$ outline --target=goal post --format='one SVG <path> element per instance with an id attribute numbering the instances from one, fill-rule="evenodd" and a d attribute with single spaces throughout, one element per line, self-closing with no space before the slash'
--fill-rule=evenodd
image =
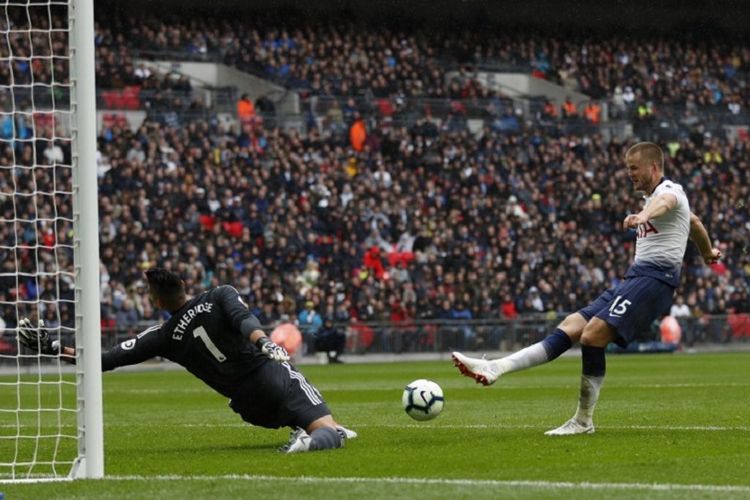
<path id="1" fill-rule="evenodd" d="M 99 478 L 103 476 L 103 435 L 99 285 L 99 253 L 98 196 L 96 150 L 96 106 L 94 36 L 94 0 L 71 0 L 69 11 L 69 20 L 71 31 L 71 42 L 70 47 L 73 91 L 71 95 L 72 141 L 72 159 L 74 190 L 75 245 L 76 289 L 76 325 L 78 426 L 79 430 L 78 449 L 78 461 L 71 472 L 72 476 L 78 478 Z"/>
<path id="2" fill-rule="evenodd" d="M 21 482 L 103 477 L 104 472 L 101 369 L 97 174 L 96 153 L 96 113 L 93 0 L 3 0 L 0 4 L 0 482 Z M 76 363 L 74 367 L 60 357 L 36 353 L 17 343 L 17 324 L 23 317 L 44 321 L 51 338 L 76 348 Z"/>

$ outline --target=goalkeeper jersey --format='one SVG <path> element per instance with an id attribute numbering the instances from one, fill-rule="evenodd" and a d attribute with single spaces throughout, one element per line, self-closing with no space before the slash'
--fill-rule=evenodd
<path id="1" fill-rule="evenodd" d="M 247 335 L 242 335 L 240 326 L 244 320 L 250 319 L 260 328 L 258 320 L 251 314 L 235 289 L 230 286 L 221 286 L 205 292 L 190 300 L 180 309 L 174 312 L 170 319 L 162 324 L 151 327 L 102 354 L 102 371 L 108 371 L 120 366 L 136 364 L 156 356 L 162 357 L 178 363 L 219 393 L 230 398 L 248 381 L 248 375 L 264 363 L 271 361 L 251 343 Z"/>

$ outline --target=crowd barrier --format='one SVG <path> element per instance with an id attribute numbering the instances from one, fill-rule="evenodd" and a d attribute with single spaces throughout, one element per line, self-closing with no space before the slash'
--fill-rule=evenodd
<path id="1" fill-rule="evenodd" d="M 539 341 L 552 332 L 564 316 L 551 314 L 523 315 L 514 320 L 492 319 L 458 320 L 409 320 L 401 322 L 350 322 L 333 325 L 346 334 L 346 354 L 357 354 L 444 353 L 456 350 L 481 351 L 513 351 Z M 680 342 L 673 349 L 723 346 L 728 350 L 739 348 L 740 344 L 750 343 L 750 313 L 731 314 L 678 318 Z M 130 339 L 155 323 L 142 322 L 128 328 L 112 327 L 102 328 L 102 349 L 108 349 L 123 341 Z M 17 345 L 11 328 L 0 334 L 0 364 L 16 364 Z M 659 321 L 655 321 L 649 331 L 641 332 L 636 341 L 644 345 L 652 343 L 663 344 L 664 340 Z M 303 354 L 312 354 L 315 335 L 302 329 L 304 341 Z M 279 323 L 263 326 L 269 334 Z M 26 358 L 22 363 L 37 362 Z"/>
<path id="2" fill-rule="evenodd" d="M 437 319 L 423 320 L 409 320 L 401 322 L 356 322 L 340 323 L 333 325 L 347 335 L 347 353 L 354 354 L 380 353 L 447 352 L 458 349 L 471 350 L 504 351 L 514 350 L 537 342 L 553 331 L 565 315 L 541 314 L 537 315 L 523 315 L 514 320 L 494 319 L 454 320 Z M 722 315 L 706 315 L 699 317 L 677 318 L 681 331 L 681 344 L 688 347 L 710 344 L 726 344 L 750 342 L 750 313 Z M 114 328 L 102 330 L 103 347 L 108 348 L 133 336 L 153 323 L 144 323 L 129 329 Z M 660 322 L 656 321 L 649 331 L 641 332 L 637 341 L 648 342 L 661 340 Z M 302 332 L 305 339 L 305 344 L 310 345 L 315 336 L 302 328 Z M 278 324 L 264 325 L 264 330 L 271 332 Z"/>

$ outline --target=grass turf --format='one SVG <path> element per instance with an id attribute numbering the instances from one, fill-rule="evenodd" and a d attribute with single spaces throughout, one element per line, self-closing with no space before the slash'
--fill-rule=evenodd
<path id="1" fill-rule="evenodd" d="M 580 360 L 568 357 L 535 369 L 510 375 L 489 388 L 474 385 L 446 362 L 305 366 L 301 370 L 324 394 L 338 421 L 360 432 L 343 450 L 286 456 L 274 451 L 288 438 L 288 430 L 267 430 L 248 426 L 226 407 L 226 401 L 184 371 L 115 372 L 104 375 L 105 480 L 30 484 L 0 484 L 7 498 L 186 498 L 276 497 L 281 498 L 462 498 L 561 498 L 634 498 L 750 498 L 750 353 L 608 356 L 608 371 L 595 418 L 597 432 L 592 435 L 550 438 L 542 432 L 563 422 L 575 411 Z M 442 385 L 447 402 L 442 415 L 432 422 L 416 422 L 404 414 L 399 403 L 404 384 L 416 378 L 428 378 Z M 4 387 L 0 397 L 0 408 L 14 404 L 6 399 L 17 397 Z M 8 461 L 8 442 L 1 440 L 0 462 Z"/>

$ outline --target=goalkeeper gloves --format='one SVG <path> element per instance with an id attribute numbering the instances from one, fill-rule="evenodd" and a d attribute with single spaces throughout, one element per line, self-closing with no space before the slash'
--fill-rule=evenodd
<path id="1" fill-rule="evenodd" d="M 42 320 L 38 320 L 38 326 L 34 327 L 28 318 L 24 318 L 20 320 L 17 328 L 18 338 L 19 342 L 30 350 L 46 355 L 58 355 L 61 351 L 62 346 L 58 340 L 51 341 L 49 334 Z"/>
<path id="2" fill-rule="evenodd" d="M 258 338 L 255 344 L 265 356 L 275 361 L 281 362 L 288 361 L 290 358 L 288 352 L 282 347 L 278 345 L 265 336 Z"/>

